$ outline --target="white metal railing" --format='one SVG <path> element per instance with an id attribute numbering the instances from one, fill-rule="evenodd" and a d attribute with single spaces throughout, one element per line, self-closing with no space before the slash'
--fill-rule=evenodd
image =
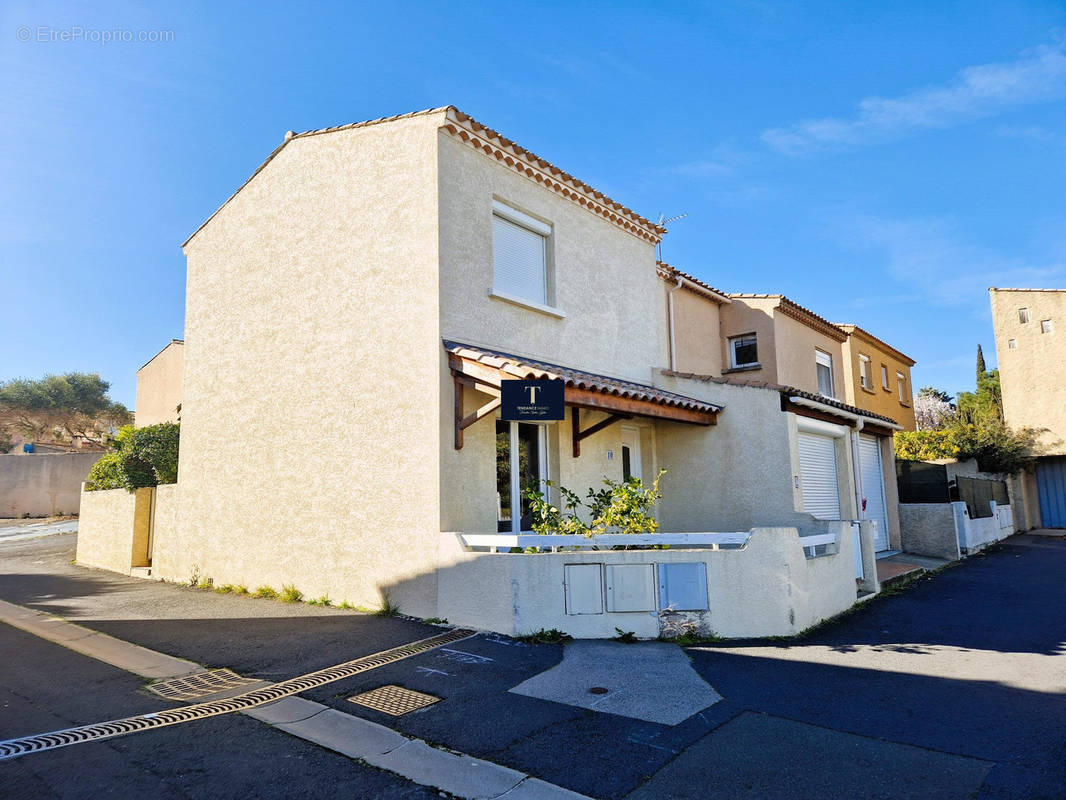
<path id="1" fill-rule="evenodd" d="M 603 534 L 590 537 L 578 534 L 564 535 L 540 535 L 533 533 L 507 534 L 478 534 L 458 533 L 464 545 L 470 547 L 487 547 L 497 549 L 527 548 L 594 547 L 606 548 L 622 545 L 639 545 L 644 546 L 663 545 L 697 547 L 716 549 L 724 547 L 738 548 L 746 545 L 751 535 L 750 531 L 736 532 L 657 533 L 653 534 Z"/>

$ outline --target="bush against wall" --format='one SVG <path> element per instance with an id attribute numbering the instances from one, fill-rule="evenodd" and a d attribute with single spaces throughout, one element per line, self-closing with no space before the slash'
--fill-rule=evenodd
<path id="1" fill-rule="evenodd" d="M 180 425 L 173 423 L 161 423 L 141 428 L 125 426 L 120 429 L 114 440 L 114 451 L 102 457 L 89 472 L 86 488 L 91 491 L 118 488 L 131 490 L 176 482 L 180 434 Z"/>
<path id="2" fill-rule="evenodd" d="M 589 537 L 611 531 L 627 534 L 655 533 L 658 529 L 658 522 L 650 513 L 657 501 L 661 499 L 660 482 L 666 470 L 661 469 L 651 486 L 645 486 L 639 478 L 633 477 L 619 483 L 607 478 L 602 481 L 607 488 L 598 491 L 589 487 L 585 501 L 574 491 L 548 481 L 548 486 L 557 486 L 562 500 L 563 510 L 551 504 L 544 493 L 534 488 L 526 489 L 525 495 L 530 504 L 533 531 L 540 535 L 561 534 L 581 534 Z M 590 522 L 586 523 L 579 515 L 584 507 Z"/>

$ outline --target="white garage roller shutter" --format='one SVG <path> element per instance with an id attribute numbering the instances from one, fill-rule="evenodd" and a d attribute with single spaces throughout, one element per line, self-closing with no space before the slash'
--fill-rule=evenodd
<path id="1" fill-rule="evenodd" d="M 804 511 L 820 519 L 837 520 L 841 518 L 837 471 L 835 440 L 831 437 L 804 432 L 799 432 L 800 478 Z"/>
<path id="2" fill-rule="evenodd" d="M 862 433 L 859 437 L 859 456 L 863 496 L 866 501 L 866 508 L 862 516 L 866 519 L 877 520 L 877 535 L 875 539 L 875 550 L 880 551 L 889 549 L 889 539 L 881 455 L 879 438 Z"/>

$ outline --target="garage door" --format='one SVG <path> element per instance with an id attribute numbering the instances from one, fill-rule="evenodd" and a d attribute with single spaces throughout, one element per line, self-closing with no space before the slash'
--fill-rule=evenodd
<path id="1" fill-rule="evenodd" d="M 875 540 L 875 550 L 882 551 L 890 549 L 880 445 L 878 437 L 862 434 L 859 437 L 859 455 L 862 490 L 866 505 L 862 518 L 877 521 L 877 534 Z"/>
<path id="2" fill-rule="evenodd" d="M 1044 458 L 1038 460 L 1036 471 L 1037 483 L 1042 525 L 1047 528 L 1066 528 L 1066 458 Z"/>
<path id="3" fill-rule="evenodd" d="M 800 478 L 804 511 L 820 519 L 834 520 L 841 519 L 837 473 L 835 438 L 804 432 L 799 432 Z"/>

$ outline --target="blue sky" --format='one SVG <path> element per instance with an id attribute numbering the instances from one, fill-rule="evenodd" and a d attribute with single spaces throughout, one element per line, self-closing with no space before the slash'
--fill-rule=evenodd
<path id="1" fill-rule="evenodd" d="M 834 321 L 858 323 L 917 359 L 915 386 L 932 383 L 954 392 L 972 387 L 976 344 L 994 361 L 987 286 L 1066 286 L 1066 7 L 1061 2 L 719 3 L 374 3 L 370 4 L 216 3 L 33 3 L 7 1 L 0 8 L 0 82 L 3 92 L 0 162 L 0 379 L 72 370 L 97 371 L 113 383 L 113 397 L 133 407 L 136 369 L 171 338 L 183 335 L 184 261 L 179 245 L 282 140 L 285 131 L 318 128 L 451 103 L 647 217 L 686 213 L 664 240 L 664 259 L 726 291 L 782 292 Z M 101 31 L 170 31 L 161 42 L 102 41 Z"/>

